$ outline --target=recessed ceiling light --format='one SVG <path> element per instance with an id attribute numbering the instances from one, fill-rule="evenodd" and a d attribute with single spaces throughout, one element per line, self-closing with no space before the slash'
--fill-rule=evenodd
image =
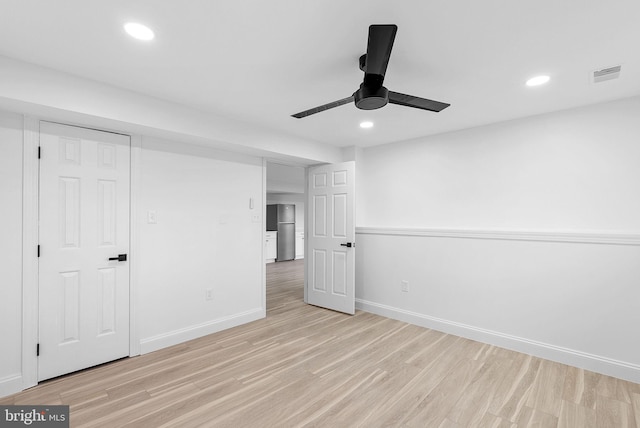
<path id="1" fill-rule="evenodd" d="M 363 128 L 372 128 L 374 124 L 370 121 L 364 121 L 360 123 L 360 127 Z"/>
<path id="2" fill-rule="evenodd" d="M 139 40 L 148 41 L 154 39 L 155 36 L 152 30 L 146 26 L 138 23 L 133 22 L 129 22 L 124 25 L 125 31 L 131 36 Z"/>
<path id="3" fill-rule="evenodd" d="M 541 85 L 547 83 L 550 79 L 551 78 L 547 75 L 541 75 L 529 79 L 526 83 L 527 86 L 536 86 Z"/>

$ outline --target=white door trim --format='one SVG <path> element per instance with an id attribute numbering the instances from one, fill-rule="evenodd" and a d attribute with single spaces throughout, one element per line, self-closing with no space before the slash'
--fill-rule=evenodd
<path id="1" fill-rule="evenodd" d="M 310 236 L 309 231 L 309 205 L 308 201 L 309 197 L 309 167 L 305 167 L 304 178 L 305 176 L 304 193 L 304 234 L 305 238 L 304 243 L 304 251 L 305 255 L 304 264 L 304 275 L 303 298 L 304 303 L 309 304 L 308 299 L 308 267 L 309 263 L 308 261 L 310 253 L 309 245 L 309 241 L 308 237 Z"/>
<path id="2" fill-rule="evenodd" d="M 129 311 L 130 318 L 129 323 L 130 330 L 129 335 L 130 345 L 129 356 L 141 355 L 141 347 L 138 324 L 138 303 L 139 265 L 137 262 L 140 246 L 140 228 L 138 227 L 139 221 L 142 217 L 140 212 L 139 203 L 141 192 L 141 177 L 142 139 L 140 135 L 130 135 L 130 142 L 130 236 L 129 251 L 130 251 L 129 274 L 129 289 L 130 295 L 129 302 L 130 306 Z"/>
<path id="3" fill-rule="evenodd" d="M 266 266 L 265 259 L 266 255 L 265 251 L 266 229 L 266 216 L 267 194 L 267 159 L 263 157 L 262 160 L 262 203 L 260 208 L 261 210 L 261 224 L 262 236 L 260 246 L 261 244 L 260 260 L 261 266 L 262 308 L 262 316 L 266 318 L 267 311 L 266 288 Z"/>
<path id="4" fill-rule="evenodd" d="M 46 119 L 24 115 L 23 130 L 23 196 L 22 286 L 22 390 L 38 385 L 38 361 L 36 351 L 38 340 L 39 309 L 38 302 L 38 289 L 39 285 L 37 252 L 39 223 L 38 219 L 39 191 L 38 150 L 40 138 L 40 122 Z M 131 137 L 131 169 L 130 194 L 132 198 L 130 208 L 130 250 L 131 254 L 130 271 L 130 343 L 129 356 L 140 355 L 139 327 L 137 321 L 137 264 L 134 258 L 139 247 L 139 229 L 137 223 L 138 197 L 140 190 L 141 137 L 125 134 Z M 71 126 L 88 127 L 83 125 L 65 124 Z M 106 132 L 114 131 L 90 128 Z"/>
<path id="5" fill-rule="evenodd" d="M 22 274 L 22 388 L 26 389 L 37 385 L 38 362 L 36 352 L 36 348 L 38 340 L 38 324 L 39 320 L 38 303 L 38 259 L 37 255 L 38 233 L 39 176 L 38 167 L 39 119 L 29 116 L 24 116 L 23 145 L 23 196 Z"/>

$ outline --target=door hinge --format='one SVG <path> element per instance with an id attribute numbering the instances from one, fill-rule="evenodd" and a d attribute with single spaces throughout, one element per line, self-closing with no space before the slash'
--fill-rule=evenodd
<path id="1" fill-rule="evenodd" d="M 37 256 L 39 259 L 40 255 L 40 245 L 37 245 Z"/>
<path id="2" fill-rule="evenodd" d="M 38 342 L 36 349 L 36 355 L 39 356 L 40 354 L 40 345 Z"/>
<path id="3" fill-rule="evenodd" d="M 38 159 L 41 159 L 41 146 L 38 146 Z"/>

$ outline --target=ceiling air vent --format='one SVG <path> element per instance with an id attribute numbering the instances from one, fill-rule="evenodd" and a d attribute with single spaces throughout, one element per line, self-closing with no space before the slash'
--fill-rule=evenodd
<path id="1" fill-rule="evenodd" d="M 594 71 L 593 74 L 593 82 L 598 83 L 619 78 L 621 70 L 621 65 L 616 66 Z"/>

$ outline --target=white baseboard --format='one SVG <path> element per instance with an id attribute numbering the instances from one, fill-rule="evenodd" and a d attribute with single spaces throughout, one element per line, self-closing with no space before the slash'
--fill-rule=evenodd
<path id="1" fill-rule="evenodd" d="M 23 379 L 21 374 L 15 374 L 0 379 L 0 397 L 4 397 L 10 395 L 23 391 Z"/>
<path id="2" fill-rule="evenodd" d="M 143 339 L 140 342 L 140 347 L 141 355 L 188 341 L 247 323 L 266 317 L 266 311 L 262 308 L 258 308 L 246 312 L 200 324 Z"/>
<path id="3" fill-rule="evenodd" d="M 431 329 L 527 354 L 611 376 L 640 384 L 640 366 L 599 356 L 518 337 L 438 318 L 360 299 L 356 299 L 356 308 L 368 312 Z"/>

